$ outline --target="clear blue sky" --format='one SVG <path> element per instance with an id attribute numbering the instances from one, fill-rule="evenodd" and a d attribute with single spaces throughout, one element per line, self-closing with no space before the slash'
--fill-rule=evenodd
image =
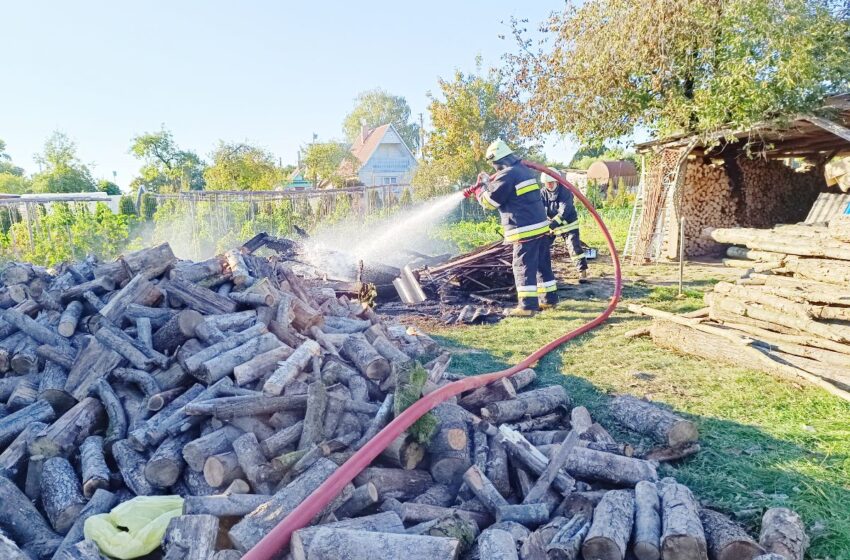
<path id="1" fill-rule="evenodd" d="M 80 156 L 100 179 L 118 172 L 118 184 L 125 188 L 140 164 L 128 154 L 130 139 L 138 133 L 156 130 L 163 124 L 173 131 L 177 143 L 206 157 L 219 140 L 254 142 L 272 151 L 286 163 L 295 163 L 297 148 L 308 142 L 315 131 L 322 140 L 341 136 L 341 123 L 358 92 L 377 87 L 406 97 L 414 114 L 427 113 L 427 91 L 436 89 L 438 76 L 450 76 L 455 69 L 472 70 L 476 54 L 483 56 L 485 65 L 498 65 L 501 54 L 514 46 L 497 35 L 509 32 L 506 22 L 513 15 L 536 22 L 564 4 L 559 0 L 513 1 L 502 0 L 362 1 L 171 1 L 151 0 L 144 2 L 96 1 L 63 2 L 3 0 L 2 9 L 4 24 L 0 38 L 4 83 L 0 90 L 0 134 L 15 162 L 30 172 L 37 170 L 32 158 L 53 130 L 65 131 L 78 144 Z M 546 149 L 551 157 L 565 161 L 574 150 L 570 141 L 549 142 Z"/>

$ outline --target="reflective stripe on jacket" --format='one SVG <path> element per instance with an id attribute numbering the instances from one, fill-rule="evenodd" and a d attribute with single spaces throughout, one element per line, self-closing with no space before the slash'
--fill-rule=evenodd
<path id="1" fill-rule="evenodd" d="M 491 180 L 487 188 L 481 190 L 477 197 L 479 203 L 486 209 L 499 211 L 504 234 L 505 243 L 519 242 L 549 233 L 549 223 L 541 197 L 541 190 L 536 173 L 520 162 L 497 172 Z"/>
<path id="2" fill-rule="evenodd" d="M 571 191 L 558 183 L 555 189 L 550 190 L 546 188 L 542 189 L 541 194 L 542 200 L 546 209 L 547 218 L 551 219 L 550 226 L 553 233 L 557 235 L 573 231 L 578 229 L 578 218 L 574 203 L 573 195 Z"/>

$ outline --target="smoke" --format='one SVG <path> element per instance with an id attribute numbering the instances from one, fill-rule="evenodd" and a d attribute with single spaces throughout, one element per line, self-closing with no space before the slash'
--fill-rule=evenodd
<path id="1" fill-rule="evenodd" d="M 452 212 L 462 200 L 462 193 L 458 192 L 421 203 L 408 210 L 397 213 L 390 217 L 365 223 L 361 220 L 353 217 L 342 223 L 321 229 L 307 241 L 305 259 L 311 264 L 339 278 L 350 278 L 359 261 L 401 267 L 415 258 L 416 253 L 430 254 L 445 252 L 451 248 L 448 244 L 435 238 L 432 233 Z"/>

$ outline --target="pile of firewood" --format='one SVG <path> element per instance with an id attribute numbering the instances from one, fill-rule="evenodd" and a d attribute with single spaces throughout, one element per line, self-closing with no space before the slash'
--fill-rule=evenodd
<path id="1" fill-rule="evenodd" d="M 176 260 L 167 244 L 126 255 L 114 263 L 80 262 L 52 273 L 16 262 L 3 270 L 4 294 L 18 289 L 27 296 L 0 311 L 0 465 L 0 557 L 14 559 L 101 560 L 96 544 L 83 538 L 85 520 L 137 495 L 178 494 L 185 497 L 183 515 L 172 520 L 163 539 L 164 558 L 236 559 L 253 546 L 397 414 L 422 395 L 457 377 L 446 372 L 451 360 L 428 336 L 380 320 L 368 307 L 294 275 L 289 263 L 255 256 L 248 247 L 199 263 Z M 618 442 L 558 385 L 520 392 L 536 380 L 534 370 L 526 370 L 443 404 L 404 433 L 330 503 L 309 527 L 294 533 L 289 554 L 296 559 L 580 558 L 622 560 L 630 551 L 640 559 L 753 558 L 767 551 L 800 560 L 807 542 L 800 518 L 788 510 L 768 510 L 758 544 L 726 516 L 700 507 L 689 490 L 671 478 L 658 480 L 657 463 L 694 454 L 699 448 L 694 424 L 660 407 L 625 395 L 611 400 L 611 414 L 623 426 L 657 441 L 660 446 L 638 456 L 631 446 Z"/>
<path id="2" fill-rule="evenodd" d="M 823 183 L 822 171 L 815 169 L 805 173 L 800 173 L 779 161 L 767 161 L 742 157 L 711 163 L 698 159 L 688 161 L 682 191 L 682 213 L 685 218 L 685 251 L 688 256 L 714 254 L 721 249 L 717 242 L 700 234 L 706 228 L 732 228 L 744 225 L 751 227 L 764 227 L 778 223 L 792 223 L 804 219 L 807 210 L 815 200 Z M 669 230 L 678 236 L 675 226 Z"/>
<path id="3" fill-rule="evenodd" d="M 685 317 L 676 317 L 653 310 L 634 309 L 660 318 L 652 328 L 652 336 L 660 344 L 713 359 L 717 358 L 794 378 L 806 379 L 844 398 L 850 399 L 850 256 L 850 219 L 839 218 L 827 225 L 783 225 L 765 230 L 740 228 L 706 230 L 706 236 L 719 243 L 734 244 L 727 249 L 726 265 L 743 269 L 745 275 L 735 283 L 720 282 L 704 297 L 708 308 Z"/>

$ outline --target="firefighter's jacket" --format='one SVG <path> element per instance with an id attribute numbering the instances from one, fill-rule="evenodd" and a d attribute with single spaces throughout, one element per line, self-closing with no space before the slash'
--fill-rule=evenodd
<path id="1" fill-rule="evenodd" d="M 541 195 L 546 211 L 547 217 L 550 221 L 549 226 L 553 234 L 558 235 L 577 230 L 579 227 L 577 214 L 574 203 L 574 198 L 572 192 L 561 184 L 558 184 L 555 189 L 551 190 L 544 188 L 541 189 Z"/>
<path id="2" fill-rule="evenodd" d="M 481 189 L 477 196 L 479 203 L 486 209 L 495 209 L 499 211 L 504 232 L 505 243 L 515 243 L 541 236 L 549 232 L 549 223 L 541 198 L 541 190 L 536 174 L 521 162 L 497 172 L 486 187 Z"/>

